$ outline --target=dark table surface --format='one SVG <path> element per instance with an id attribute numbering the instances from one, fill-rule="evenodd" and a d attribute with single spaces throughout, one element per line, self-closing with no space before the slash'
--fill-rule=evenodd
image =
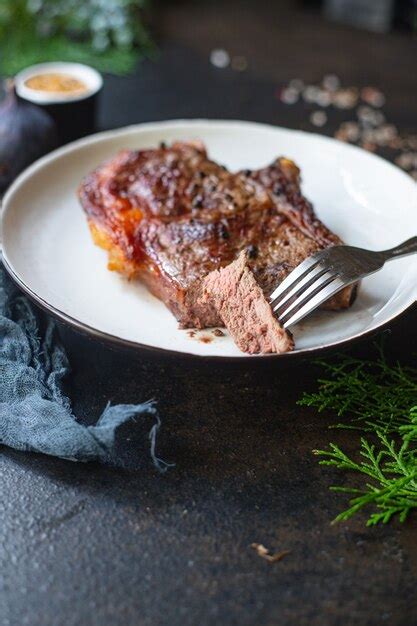
<path id="1" fill-rule="evenodd" d="M 328 443 L 331 417 L 295 405 L 303 390 L 312 389 L 318 370 L 309 362 L 257 373 L 190 368 L 112 350 L 62 327 L 60 332 L 74 368 L 67 387 L 77 415 L 93 421 L 107 402 L 132 402 L 157 397 L 164 426 L 158 444 L 159 454 L 177 465 L 162 476 L 146 461 L 140 471 L 117 470 L 92 464 L 86 465 L 3 449 L 0 459 L 1 487 L 0 524 L 0 621 L 2 626 L 97 625 L 295 625 L 409 625 L 417 622 L 416 592 L 417 548 L 414 520 L 368 530 L 362 515 L 345 524 L 329 525 L 344 502 L 327 490 L 335 475 L 319 466 L 311 451 Z M 107 128 L 143 121 L 182 117 L 241 118 L 312 130 L 304 107 L 280 105 L 274 97 L 275 87 L 296 76 L 312 82 L 332 71 L 350 85 L 376 84 L 387 94 L 387 115 L 404 131 L 417 131 L 417 41 L 404 34 L 374 35 L 326 23 L 315 13 L 259 0 L 255 2 L 199 2 L 163 3 L 155 20 L 160 49 L 156 62 L 145 61 L 130 78 L 107 78 L 102 101 L 101 126 Z M 389 353 L 409 363 L 417 347 L 415 309 L 393 324 L 386 341 Z M 246 72 L 215 69 L 208 61 L 210 50 L 218 46 L 248 58 Z M 249 545 L 257 541 L 272 549 L 292 551 L 282 562 L 271 564 L 258 557 Z M 349 450 L 357 445 L 352 432 L 333 432 L 331 438 Z M 371 354 L 370 341 L 351 349 L 361 356 Z M 323 130 L 331 134 L 338 116 Z"/>

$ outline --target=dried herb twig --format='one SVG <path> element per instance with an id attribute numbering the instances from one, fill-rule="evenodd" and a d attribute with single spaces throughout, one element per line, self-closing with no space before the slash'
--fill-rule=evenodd
<path id="1" fill-rule="evenodd" d="M 285 550 L 271 554 L 270 550 L 266 548 L 263 544 L 256 543 L 252 543 L 250 547 L 257 551 L 257 555 L 271 563 L 280 562 L 284 557 L 290 553 L 290 550 Z"/>

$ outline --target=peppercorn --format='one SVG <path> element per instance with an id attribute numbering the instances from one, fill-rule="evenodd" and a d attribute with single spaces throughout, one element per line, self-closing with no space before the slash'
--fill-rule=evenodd
<path id="1" fill-rule="evenodd" d="M 259 251 L 257 246 L 252 244 L 247 247 L 247 252 L 248 258 L 252 259 L 256 259 Z"/>
<path id="2" fill-rule="evenodd" d="M 226 227 L 222 224 L 221 227 L 221 231 L 220 233 L 222 238 L 226 240 L 230 238 L 230 234 Z"/>

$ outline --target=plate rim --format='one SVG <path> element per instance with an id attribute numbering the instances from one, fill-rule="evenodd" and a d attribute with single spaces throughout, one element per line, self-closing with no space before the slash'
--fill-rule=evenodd
<path id="1" fill-rule="evenodd" d="M 116 347 L 149 352 L 178 358 L 197 359 L 201 361 L 244 363 L 248 361 L 283 360 L 309 357 L 312 354 L 319 355 L 327 351 L 337 349 L 366 338 L 380 332 L 414 305 L 417 300 L 417 286 L 415 290 L 415 299 L 406 304 L 381 324 L 350 337 L 322 345 L 280 354 L 246 355 L 205 355 L 154 346 L 123 338 L 98 329 L 64 312 L 48 302 L 30 288 L 14 269 L 5 252 L 0 235 L 0 257 L 9 276 L 26 295 L 46 312 L 69 326 L 86 335 Z M 219 125 L 251 127 L 282 131 L 301 136 L 312 136 L 333 144 L 336 139 L 311 132 L 293 129 L 257 122 L 242 120 L 191 118 L 186 118 L 134 124 L 96 133 L 69 143 L 51 152 L 37 160 L 21 173 L 10 186 L 3 198 L 0 225 L 0 233 L 2 233 L 4 220 L 14 195 L 23 183 L 38 171 L 56 159 L 79 148 L 142 129 L 155 130 L 184 125 L 205 125 L 210 126 Z M 393 168 L 409 181 L 409 176 L 394 164 L 378 155 L 369 153 L 369 157 L 380 160 L 387 166 Z M 350 144 L 344 144 L 344 148 L 359 153 L 365 152 L 360 148 Z"/>

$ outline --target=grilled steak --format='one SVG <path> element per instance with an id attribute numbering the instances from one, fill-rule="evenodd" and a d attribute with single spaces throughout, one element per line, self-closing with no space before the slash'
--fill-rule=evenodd
<path id="1" fill-rule="evenodd" d="M 213 304 L 221 319 L 233 338 L 236 344 L 242 351 L 250 354 L 263 353 L 281 353 L 293 350 L 294 344 L 291 334 L 284 329 L 273 313 L 271 308 L 247 263 L 247 252 L 241 252 L 236 260 L 225 267 L 211 272 L 203 279 L 202 299 Z"/>
<path id="2" fill-rule="evenodd" d="M 321 248 L 340 243 L 340 239 L 326 228 L 317 218 L 310 204 L 301 194 L 299 171 L 293 162 L 281 157 L 261 170 L 231 173 L 225 168 L 209 159 L 203 145 L 198 142 L 180 142 L 168 147 L 137 151 L 124 150 L 87 176 L 80 186 L 79 197 L 86 214 L 94 241 L 109 252 L 109 269 L 119 271 L 129 277 L 139 277 L 157 297 L 167 305 L 183 327 L 203 327 L 221 325 L 222 321 L 215 306 L 202 298 L 202 279 L 212 271 L 224 267 L 235 260 L 242 250 L 246 250 L 249 265 L 266 296 L 297 265 L 308 256 Z M 346 288 L 327 304 L 332 309 L 347 307 L 352 299 L 352 288 Z"/>

